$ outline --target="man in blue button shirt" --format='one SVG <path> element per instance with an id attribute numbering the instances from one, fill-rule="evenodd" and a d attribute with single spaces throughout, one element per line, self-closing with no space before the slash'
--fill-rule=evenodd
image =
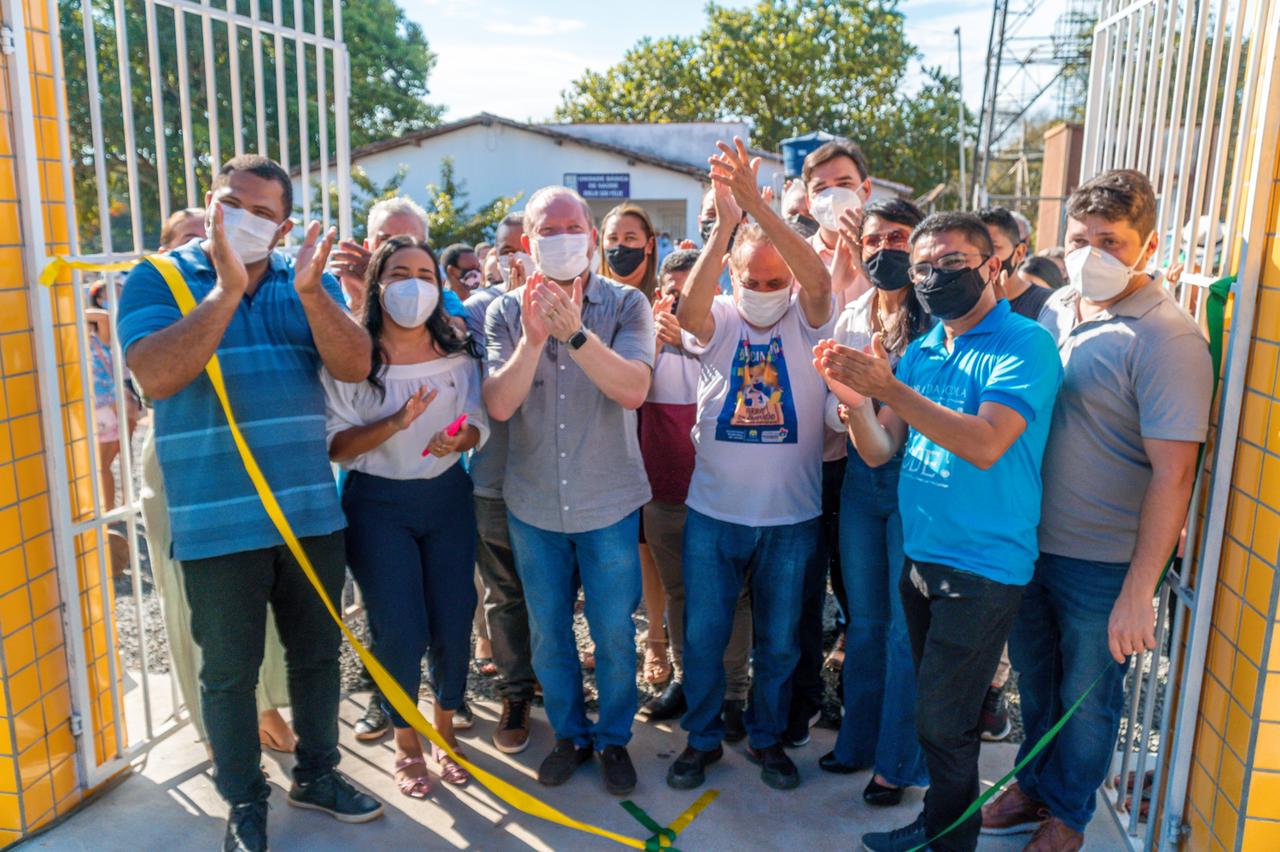
<path id="1" fill-rule="evenodd" d="M 340 634 L 269 519 L 238 455 L 224 414 L 203 368 L 217 354 L 241 430 L 332 600 L 339 599 L 345 574 L 343 519 L 328 459 L 325 436 L 325 400 L 318 374 L 321 363 L 340 381 L 363 381 L 371 367 L 371 341 L 344 310 L 338 280 L 322 272 L 335 236 L 332 230 L 318 246 L 320 224 L 312 221 L 295 264 L 272 250 L 291 227 L 292 192 L 288 174 L 265 156 L 242 156 L 225 163 L 206 194 L 210 239 L 191 242 L 169 254 L 198 304 L 184 317 L 159 271 L 149 263 L 139 264 L 128 278 L 121 301 L 119 332 L 129 368 L 146 394 L 154 400 L 157 451 L 169 499 L 173 554 L 183 565 L 194 639 L 202 650 L 201 699 L 219 793 L 232 805 L 224 849 L 265 850 L 268 786 L 260 766 L 255 687 L 263 654 L 267 607 L 271 605 L 286 653 L 293 722 L 298 738 L 290 805 L 324 811 L 345 822 L 362 822 L 381 815 L 382 806 L 336 773 Z"/>
<path id="2" fill-rule="evenodd" d="M 1015 314 L 991 287 L 1001 270 L 987 230 L 977 216 L 952 212 L 932 215 L 913 231 L 911 277 L 917 296 L 940 323 L 906 350 L 894 375 L 877 334 L 869 354 L 823 340 L 814 350 L 816 364 L 834 394 L 848 407 L 849 436 L 863 460 L 876 467 L 904 450 L 899 490 L 906 558 L 900 588 L 917 671 L 917 730 L 932 779 L 921 816 L 908 827 L 863 836 L 863 847 L 874 852 L 904 852 L 927 843 L 932 850 L 974 850 L 982 822 L 976 813 L 948 834 L 940 836 L 978 795 L 979 720 L 983 701 L 1036 560 L 1041 488 L 1040 467 L 1062 369 L 1052 337 L 1034 322 Z"/>

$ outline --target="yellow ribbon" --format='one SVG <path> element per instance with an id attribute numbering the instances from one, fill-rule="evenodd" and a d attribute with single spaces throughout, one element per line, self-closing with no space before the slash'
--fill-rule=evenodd
<path id="1" fill-rule="evenodd" d="M 140 261 L 133 259 L 123 261 L 104 263 L 99 263 L 69 259 L 63 256 L 55 256 L 42 272 L 39 279 L 40 284 L 46 286 L 52 286 L 64 272 L 71 270 L 104 272 L 129 270 Z"/>
<path id="2" fill-rule="evenodd" d="M 509 805 L 527 814 L 564 826 L 609 839 L 631 848 L 645 849 L 645 842 L 573 818 L 465 759 L 428 722 L 412 699 L 344 623 L 320 581 L 240 430 L 230 405 L 219 361 L 215 353 L 206 366 L 206 372 L 223 409 L 234 441 L 246 470 L 268 515 L 329 613 L 368 670 L 378 687 L 398 713 L 415 729 L 466 769 L 476 780 Z M 186 314 L 196 306 L 195 299 L 172 259 L 159 255 L 146 258 L 161 273 L 169 287 L 182 314 Z M 707 791 L 669 827 L 677 834 L 718 795 L 718 791 Z M 84 264 L 72 268 L 93 269 L 94 265 Z"/>

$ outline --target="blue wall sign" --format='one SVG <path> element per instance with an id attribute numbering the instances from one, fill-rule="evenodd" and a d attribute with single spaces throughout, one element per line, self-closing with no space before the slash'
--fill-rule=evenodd
<path id="1" fill-rule="evenodd" d="M 625 199 L 630 197 L 630 175 L 626 173 L 565 173 L 564 178 L 564 185 L 574 189 L 587 199 Z"/>

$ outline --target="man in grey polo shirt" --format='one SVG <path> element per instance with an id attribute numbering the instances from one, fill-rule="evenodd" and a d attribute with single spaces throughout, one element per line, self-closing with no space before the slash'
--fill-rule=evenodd
<path id="1" fill-rule="evenodd" d="M 1048 747 L 1018 773 L 1017 782 L 983 810 L 983 832 L 1004 834 L 1036 829 L 1028 850 L 1077 850 L 1093 813 L 1097 791 L 1109 770 L 1123 706 L 1123 680 L 1128 655 L 1155 647 L 1153 596 L 1162 571 L 1183 529 L 1195 474 L 1198 448 L 1206 435 L 1212 389 L 1211 360 L 1199 326 L 1170 298 L 1159 279 L 1143 271 L 1157 246 L 1154 194 L 1146 177 L 1137 171 L 1117 170 L 1098 175 L 1075 191 L 1067 206 L 1066 261 L 1072 286 L 1055 291 L 1038 318 L 1056 337 L 1065 370 L 1043 463 L 1044 488 L 1039 537 L 1041 554 L 1009 640 L 1012 663 L 1018 671 L 1025 736 L 1019 760 L 1101 674 L 1102 679 Z"/>
<path id="2" fill-rule="evenodd" d="M 525 210 L 522 242 L 537 267 L 525 285 L 496 299 L 486 312 L 487 364 L 484 397 L 491 419 L 508 422 L 509 449 L 504 482 L 511 542 L 529 613 L 534 668 L 543 687 L 547 715 L 558 739 L 555 748 L 538 769 L 540 783 L 563 784 L 594 750 L 600 753 L 607 791 L 624 796 L 635 787 L 635 771 L 626 749 L 636 708 L 634 613 L 641 595 L 638 538 L 639 509 L 652 496 L 639 449 L 635 411 L 647 398 L 654 356 L 652 311 L 641 292 L 590 272 L 590 257 L 598 239 L 589 208 L 576 191 L 552 185 L 533 193 Z M 586 614 L 596 648 L 599 713 L 594 725 L 585 714 L 580 665 L 573 630 L 573 608 L 579 581 L 585 592 Z"/>

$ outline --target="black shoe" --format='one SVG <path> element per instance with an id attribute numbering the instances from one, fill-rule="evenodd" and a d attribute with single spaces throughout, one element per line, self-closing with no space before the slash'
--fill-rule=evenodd
<path id="1" fill-rule="evenodd" d="M 673 679 L 667 686 L 662 693 L 648 700 L 640 709 L 640 713 L 647 721 L 663 721 L 673 719 L 682 715 L 687 708 L 682 682 Z"/>
<path id="2" fill-rule="evenodd" d="M 917 849 L 927 852 L 928 837 L 926 831 L 923 812 L 912 824 L 891 831 L 869 833 L 862 836 L 862 848 L 868 852 L 910 852 Z"/>
<path id="3" fill-rule="evenodd" d="M 324 811 L 343 823 L 362 823 L 370 821 L 382 815 L 384 806 L 372 797 L 358 790 L 343 776 L 334 769 L 309 783 L 303 784 L 295 782 L 288 795 L 288 803 L 295 807 Z"/>
<path id="4" fill-rule="evenodd" d="M 746 738 L 747 732 L 744 721 L 745 701 L 737 699 L 724 700 L 722 707 L 722 720 L 724 727 L 724 742 L 737 743 Z"/>
<path id="5" fill-rule="evenodd" d="M 606 791 L 613 795 L 628 795 L 634 790 L 637 780 L 636 771 L 625 746 L 611 745 L 606 747 L 599 753 L 603 768 L 604 783 Z"/>
<path id="6" fill-rule="evenodd" d="M 472 728 L 475 721 L 473 712 L 464 699 L 460 707 L 455 710 L 453 716 L 453 728 L 456 730 L 464 730 Z"/>
<path id="7" fill-rule="evenodd" d="M 873 774 L 862 794 L 864 800 L 868 805 L 886 807 L 895 806 L 901 803 L 904 793 L 904 788 L 886 786 L 877 782 Z"/>
<path id="8" fill-rule="evenodd" d="M 553 750 L 543 761 L 538 770 L 538 781 L 545 786 L 557 786 L 566 782 L 577 768 L 591 758 L 592 751 L 589 746 L 577 746 L 571 739 L 558 740 Z"/>
<path id="9" fill-rule="evenodd" d="M 1008 715 L 1007 703 L 1004 696 L 1004 689 L 991 686 L 987 693 L 983 703 L 980 725 L 980 731 L 981 739 L 985 741 L 996 742 L 1006 739 L 1012 731 L 1012 724 Z"/>
<path id="10" fill-rule="evenodd" d="M 375 693 L 371 698 L 364 714 L 361 719 L 357 721 L 354 727 L 354 735 L 357 741 L 366 743 L 380 740 L 391 732 L 392 724 L 384 708 L 380 696 Z"/>
<path id="11" fill-rule="evenodd" d="M 779 742 L 762 749 L 747 748 L 746 755 L 750 761 L 761 766 L 761 777 L 766 785 L 779 790 L 788 790 L 796 788 L 800 781 L 798 770 Z"/>
<path id="12" fill-rule="evenodd" d="M 819 768 L 823 771 L 830 773 L 844 775 L 853 774 L 861 770 L 858 767 L 838 761 L 835 756 L 834 752 L 828 752 L 821 757 L 818 762 Z"/>
<path id="13" fill-rule="evenodd" d="M 712 751 L 700 751 L 690 746 L 685 748 L 668 770 L 666 781 L 670 787 L 683 790 L 696 788 L 705 782 L 705 768 L 722 758 L 723 752 L 722 746 L 718 745 Z"/>
<path id="14" fill-rule="evenodd" d="M 268 849 L 267 838 L 267 816 L 268 810 L 267 797 L 263 796 L 259 800 L 232 806 L 228 819 L 222 852 L 264 852 Z"/>
<path id="15" fill-rule="evenodd" d="M 785 747 L 795 748 L 807 745 L 810 740 L 810 727 L 821 719 L 821 708 L 811 711 L 806 708 L 793 706 L 792 710 L 789 715 L 788 726 L 780 739 Z"/>

